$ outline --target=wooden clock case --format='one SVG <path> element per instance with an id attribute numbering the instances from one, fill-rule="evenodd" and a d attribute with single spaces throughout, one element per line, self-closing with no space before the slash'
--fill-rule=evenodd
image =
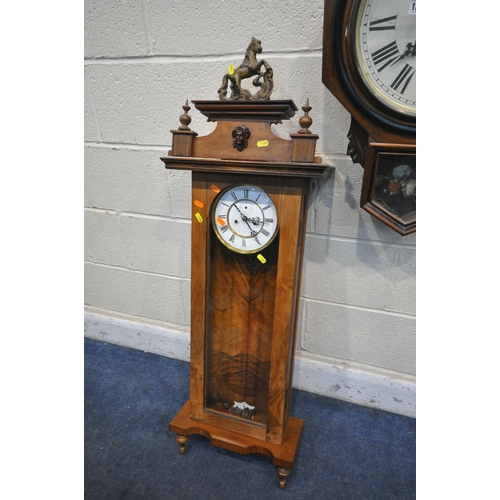
<path id="1" fill-rule="evenodd" d="M 190 398 L 169 425 L 169 429 L 175 433 L 180 453 L 184 455 L 189 434 L 200 434 L 208 438 L 213 445 L 244 454 L 257 452 L 270 457 L 276 467 L 280 487 L 284 488 L 292 467 L 304 421 L 289 415 L 292 390 L 294 354 L 310 179 L 327 177 L 332 167 L 322 165 L 320 158 L 314 156 L 317 136 L 308 130 L 312 122 L 307 103 L 299 121 L 302 129 L 288 140 L 275 136 L 270 126 L 292 118 L 297 110 L 292 100 L 243 101 L 199 101 L 191 102 L 210 121 L 218 122 L 212 134 L 200 137 L 188 127 L 191 121 L 187 101 L 180 119 L 181 126 L 172 132 L 172 150 L 162 159 L 167 169 L 192 170 L 191 317 Z M 218 193 L 228 186 L 242 183 L 256 185 L 269 195 L 276 207 L 279 221 L 279 233 L 270 245 L 257 254 L 239 254 L 222 245 L 211 226 L 211 207 Z M 243 124 L 251 131 L 247 147 L 239 151 L 233 144 L 232 130 Z M 235 410 L 232 404 L 243 401 L 254 410 Z"/>

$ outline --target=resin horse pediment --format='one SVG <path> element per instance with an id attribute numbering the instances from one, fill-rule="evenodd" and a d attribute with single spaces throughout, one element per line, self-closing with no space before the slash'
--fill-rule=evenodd
<path id="1" fill-rule="evenodd" d="M 246 100 L 255 99 L 264 99 L 268 100 L 274 88 L 273 77 L 273 71 L 270 65 L 264 60 L 258 61 L 256 55 L 262 53 L 262 48 L 261 41 L 253 37 L 246 51 L 243 62 L 235 69 L 231 68 L 224 76 L 222 80 L 222 84 L 218 91 L 220 100 L 235 100 L 242 99 Z M 241 81 L 254 76 L 253 85 L 261 89 L 254 95 L 241 87 Z M 227 97 L 229 81 L 231 84 L 231 96 Z M 266 70 L 261 72 L 262 65 Z"/>

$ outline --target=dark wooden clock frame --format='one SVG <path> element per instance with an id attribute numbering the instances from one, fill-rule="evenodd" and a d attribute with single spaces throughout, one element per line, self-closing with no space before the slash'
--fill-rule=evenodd
<path id="1" fill-rule="evenodd" d="M 322 82 L 338 100 L 351 113 L 351 125 L 348 133 L 349 143 L 347 151 L 354 163 L 359 163 L 365 170 L 360 207 L 402 235 L 406 235 L 416 231 L 416 210 L 400 216 L 397 212 L 392 212 L 381 207 L 374 195 L 373 182 L 377 175 L 376 152 L 384 151 L 397 154 L 401 157 L 408 155 L 411 162 L 416 156 L 416 118 L 402 115 L 382 105 L 371 93 L 359 77 L 351 53 L 351 38 L 345 34 L 353 32 L 353 13 L 361 0 L 325 0 L 324 11 Z"/>
<path id="2" fill-rule="evenodd" d="M 268 456 L 276 467 L 280 487 L 284 488 L 292 467 L 303 424 L 302 420 L 289 415 L 292 390 L 294 355 L 310 179 L 327 177 L 332 169 L 315 156 L 316 135 L 308 131 L 311 124 L 308 102 L 303 108 L 304 114 L 299 121 L 302 129 L 288 140 L 275 136 L 270 124 L 278 124 L 293 117 L 297 108 L 291 100 L 191 101 L 198 110 L 218 127 L 210 134 L 200 137 L 188 127 L 191 121 L 187 101 L 180 119 L 181 126 L 172 132 L 172 150 L 162 160 L 168 169 L 192 170 L 191 315 L 190 398 L 169 425 L 169 429 L 175 433 L 180 453 L 184 455 L 189 434 L 202 434 L 214 445 L 243 454 L 258 452 Z M 257 254 L 239 254 L 223 246 L 211 228 L 211 207 L 218 193 L 228 186 L 240 183 L 253 184 L 265 190 L 276 206 L 279 220 L 279 233 L 270 245 Z M 233 133 L 242 124 L 251 132 L 244 146 L 233 143 Z M 232 404 L 243 400 L 255 410 L 235 411 Z"/>

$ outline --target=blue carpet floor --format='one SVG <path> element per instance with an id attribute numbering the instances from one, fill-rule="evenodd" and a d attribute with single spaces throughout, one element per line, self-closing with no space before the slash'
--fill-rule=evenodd
<path id="1" fill-rule="evenodd" d="M 89 339 L 85 339 L 85 500 L 177 499 L 182 500 L 288 500 L 293 499 L 350 500 L 388 499 L 407 500 L 416 498 L 415 419 L 368 408 L 298 390 L 293 391 L 291 415 L 304 420 L 304 426 L 293 469 L 284 490 L 279 489 L 277 476 L 271 460 L 260 454 L 241 455 L 213 446 L 203 436 L 190 436 L 185 456 L 179 454 L 174 434 L 168 430 L 169 423 L 189 397 L 189 363 Z"/>

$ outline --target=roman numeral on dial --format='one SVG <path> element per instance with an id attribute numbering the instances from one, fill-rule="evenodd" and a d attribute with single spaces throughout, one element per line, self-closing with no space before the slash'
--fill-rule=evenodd
<path id="1" fill-rule="evenodd" d="M 393 16 L 387 17 L 385 18 L 372 20 L 369 25 L 370 31 L 393 30 L 395 29 L 396 20 L 398 15 Z"/>
<path id="2" fill-rule="evenodd" d="M 415 73 L 415 69 L 409 65 L 406 64 L 391 85 L 394 90 L 398 90 L 403 95 L 407 87 Z M 401 89 L 398 88 L 401 86 Z"/>
<path id="3" fill-rule="evenodd" d="M 395 40 L 387 45 L 376 51 L 372 54 L 372 58 L 375 65 L 378 71 L 380 72 L 400 56 L 399 51 Z"/>

